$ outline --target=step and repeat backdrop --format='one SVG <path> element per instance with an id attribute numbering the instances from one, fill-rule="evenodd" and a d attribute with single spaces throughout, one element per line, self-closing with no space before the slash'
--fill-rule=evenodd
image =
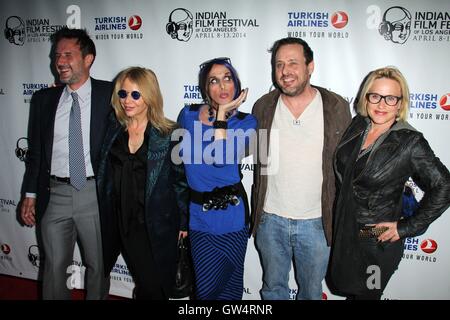
<path id="1" fill-rule="evenodd" d="M 446 0 L 410 0 L 406 1 L 366 0 L 355 1 L 299 0 L 209 0 L 158 1 L 154 0 L 74 0 L 0 0 L 0 27 L 4 30 L 0 35 L 0 148 L 0 274 L 37 279 L 42 261 L 42 254 L 37 245 L 34 228 L 23 227 L 18 223 L 17 216 L 27 146 L 27 127 L 30 98 L 34 92 L 52 85 L 54 81 L 50 66 L 50 35 L 64 25 L 87 29 L 97 46 L 97 55 L 91 73 L 94 78 L 112 80 L 121 69 L 135 65 L 151 68 L 157 74 L 163 94 L 166 116 L 175 120 L 183 105 L 202 101 L 196 81 L 200 63 L 214 57 L 230 57 L 240 76 L 243 86 L 249 88 L 249 95 L 241 110 L 250 112 L 253 104 L 259 97 L 272 89 L 269 49 L 275 40 L 286 36 L 301 37 L 309 43 L 315 54 L 315 68 L 311 83 L 334 90 L 352 103 L 363 78 L 373 69 L 388 65 L 398 66 L 408 80 L 411 93 L 410 123 L 423 133 L 436 153 L 446 165 L 450 165 L 450 150 L 448 140 L 450 117 L 450 2 Z M 422 236 L 406 239 L 403 259 L 384 294 L 383 299 L 450 299 L 450 216 L 448 210 Z M 252 237 L 249 242 L 245 265 L 244 300 L 260 299 L 259 291 L 262 285 L 262 270 Z M 124 261 L 120 256 L 111 274 L 111 294 L 130 297 L 134 284 Z M 68 286 L 83 288 L 84 267 L 76 247 L 72 266 L 67 269 Z M 252 164 L 243 164 L 244 184 L 248 191 L 252 182 Z M 332 294 L 324 283 L 323 299 L 343 299 Z M 291 298 L 295 298 L 297 287 L 291 271 Z M 417 198 L 422 196 L 421 191 L 411 182 Z"/>

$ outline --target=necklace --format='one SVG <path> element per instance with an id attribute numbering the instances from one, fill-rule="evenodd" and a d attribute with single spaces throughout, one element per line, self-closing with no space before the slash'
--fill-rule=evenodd
<path id="1" fill-rule="evenodd" d="M 215 109 L 210 105 L 209 104 L 208 111 L 208 116 L 209 114 L 208 120 L 209 122 L 213 122 L 215 120 L 216 116 Z M 225 113 L 225 120 L 228 120 L 233 112 L 229 111 Z"/>

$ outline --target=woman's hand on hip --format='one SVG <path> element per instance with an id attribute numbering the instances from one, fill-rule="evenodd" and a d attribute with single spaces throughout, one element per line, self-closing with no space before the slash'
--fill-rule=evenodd
<path id="1" fill-rule="evenodd" d="M 375 225 L 376 228 L 383 227 L 387 227 L 388 229 L 380 235 L 377 239 L 382 242 L 388 241 L 393 242 L 394 242 L 400 239 L 397 228 L 397 222 L 383 222 Z"/>

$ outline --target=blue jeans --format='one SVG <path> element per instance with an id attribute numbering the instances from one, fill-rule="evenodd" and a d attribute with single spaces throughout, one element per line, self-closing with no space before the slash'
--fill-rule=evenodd
<path id="1" fill-rule="evenodd" d="M 330 251 L 327 245 L 322 223 L 322 218 L 300 220 L 284 218 L 264 211 L 256 233 L 256 246 L 260 254 L 263 270 L 263 286 L 261 292 L 262 300 L 289 300 L 289 276 L 292 258 L 294 258 L 295 275 L 298 286 L 297 300 L 322 300 L 322 282 L 326 274 Z"/>

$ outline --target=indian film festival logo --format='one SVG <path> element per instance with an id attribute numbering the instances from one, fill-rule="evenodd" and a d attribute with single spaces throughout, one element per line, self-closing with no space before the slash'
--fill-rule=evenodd
<path id="1" fill-rule="evenodd" d="M 446 11 L 417 11 L 412 13 L 404 7 L 398 6 L 392 6 L 383 13 L 381 21 L 378 27 L 378 32 L 387 41 L 397 44 L 404 44 L 409 40 L 423 42 L 433 42 L 450 41 L 450 12 Z M 370 6 L 367 11 L 376 14 L 381 11 L 377 6 Z"/>
<path id="2" fill-rule="evenodd" d="M 174 39 L 185 42 L 189 41 L 193 33 L 193 17 L 192 13 L 188 10 L 183 8 L 177 8 L 172 10 L 169 16 L 168 21 L 166 25 L 166 31 L 169 36 Z"/>
<path id="3" fill-rule="evenodd" d="M 344 11 L 338 10 L 340 11 L 302 11 L 292 10 L 287 12 L 287 35 L 290 37 L 305 38 L 303 39 L 312 38 L 341 39 L 347 39 L 349 36 L 349 32 L 345 30 L 349 22 L 349 15 Z"/>
<path id="4" fill-rule="evenodd" d="M 4 37 L 12 44 L 19 46 L 23 46 L 25 41 L 25 24 L 21 17 L 17 16 L 11 16 L 6 19 L 4 33 Z"/>
<path id="5" fill-rule="evenodd" d="M 249 30 L 260 27 L 257 21 L 254 17 L 244 17 L 246 18 L 232 16 L 228 11 L 210 11 L 192 12 L 184 8 L 176 8 L 169 13 L 168 20 L 165 26 L 166 32 L 173 40 L 177 40 L 182 42 L 186 42 L 193 38 L 198 39 L 226 39 L 247 38 Z"/>
<path id="6" fill-rule="evenodd" d="M 390 41 L 394 43 L 401 44 L 405 43 L 408 39 L 410 35 L 411 31 L 411 21 L 412 17 L 410 12 L 406 9 L 402 7 L 397 6 L 393 6 L 386 10 L 383 15 L 382 20 L 378 28 L 379 33 L 383 36 L 385 40 Z"/>
<path id="7" fill-rule="evenodd" d="M 48 42 L 51 35 L 52 34 L 62 28 L 65 25 L 56 24 L 52 24 L 49 18 L 30 18 L 25 20 L 18 16 L 10 16 L 5 20 L 4 36 L 10 43 L 19 46 L 23 46 L 25 42 L 30 43 Z"/>
<path id="8" fill-rule="evenodd" d="M 27 157 L 28 149 L 28 138 L 24 137 L 20 137 L 16 142 L 15 154 L 18 159 L 23 162 L 25 162 Z"/>
<path id="9" fill-rule="evenodd" d="M 30 245 L 28 249 L 28 259 L 31 264 L 36 268 L 39 269 L 41 263 L 42 257 L 40 254 L 40 251 L 38 245 Z"/>
<path id="10" fill-rule="evenodd" d="M 3 213 L 8 214 L 14 212 L 16 212 L 17 205 L 15 200 L 11 199 L 6 199 L 0 198 L 0 213 Z"/>

